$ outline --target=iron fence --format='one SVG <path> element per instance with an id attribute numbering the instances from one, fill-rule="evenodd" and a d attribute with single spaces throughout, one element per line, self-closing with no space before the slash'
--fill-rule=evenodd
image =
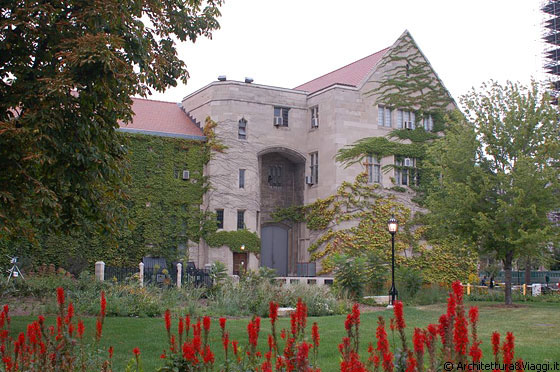
<path id="1" fill-rule="evenodd" d="M 127 268 L 117 267 L 105 266 L 104 279 L 106 281 L 119 282 L 123 282 L 131 280 L 134 275 L 139 276 L 139 268 Z"/>
<path id="2" fill-rule="evenodd" d="M 550 283 L 555 283 L 560 282 L 560 271 L 531 271 L 531 283 L 537 283 L 546 284 L 546 277 L 548 276 Z M 525 271 L 512 271 L 512 283 L 518 285 L 525 284 Z M 504 271 L 500 271 L 494 280 L 501 282 L 505 281 L 505 275 Z"/>

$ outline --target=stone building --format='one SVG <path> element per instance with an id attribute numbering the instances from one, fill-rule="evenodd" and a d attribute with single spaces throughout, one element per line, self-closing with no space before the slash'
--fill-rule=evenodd
<path id="1" fill-rule="evenodd" d="M 337 164 L 334 158 L 338 150 L 365 137 L 385 136 L 395 128 L 413 128 L 420 124 L 430 131 L 434 125 L 430 117 L 417 121 L 414 113 L 394 107 L 388 108 L 372 93 L 394 63 L 406 63 L 406 58 L 387 64 L 380 63 L 392 55 L 402 42 L 417 47 L 409 32 L 405 33 L 391 46 L 292 89 L 257 84 L 248 79 L 244 82 L 227 80 L 223 77 L 188 95 L 172 110 L 184 124 L 174 126 L 175 135 L 202 136 L 198 123 L 203 123 L 208 116 L 217 123 L 216 137 L 229 148 L 225 152 L 216 154 L 204 170 L 212 185 L 212 190 L 207 193 L 203 208 L 217 213 L 220 228 L 226 230 L 245 228 L 259 234 L 262 246 L 260 254 L 232 253 L 228 247 L 210 248 L 203 243 L 190 246 L 190 257 L 199 266 L 219 260 L 225 263 L 231 273 L 237 273 L 241 266 L 254 269 L 260 265 L 275 268 L 279 276 L 287 276 L 312 274 L 320 268 L 309 262 L 308 248 L 314 238 L 302 223 L 286 224 L 274 222 L 271 215 L 277 208 L 310 203 L 333 194 L 343 181 L 352 181 L 364 168 L 368 171 L 370 182 L 379 183 L 386 189 L 396 185 L 406 187 L 416 181 L 413 170 L 416 159 L 397 159 L 392 156 L 379 159 L 371 157 L 365 165 L 359 164 L 348 167 Z M 144 106 L 151 104 L 136 99 L 135 109 L 137 116 L 127 130 L 164 135 L 171 130 L 140 124 L 142 114 L 137 109 L 138 101 Z M 150 111 L 158 117 L 150 123 L 171 120 L 169 116 L 155 113 L 165 103 L 155 103 Z M 397 162 L 410 167 L 410 171 L 398 170 L 382 171 L 383 166 Z M 438 84 L 442 83 L 431 70 Z"/>

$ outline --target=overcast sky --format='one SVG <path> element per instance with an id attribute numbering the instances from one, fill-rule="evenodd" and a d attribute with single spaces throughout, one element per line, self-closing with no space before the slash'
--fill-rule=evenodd
<path id="1" fill-rule="evenodd" d="M 181 58 L 186 62 L 191 78 L 186 86 L 180 85 L 163 93 L 154 93 L 150 98 L 178 102 L 186 95 L 217 79 L 217 75 L 227 75 L 228 80 L 242 80 L 247 76 L 253 78 L 255 83 L 292 88 L 391 45 L 407 28 L 456 100 L 470 89 L 492 78 L 502 82 L 508 80 L 528 82 L 531 77 L 544 80 L 542 54 L 544 45 L 541 41 L 543 17 L 539 9 L 540 0 L 345 0 L 341 1 L 323 0 L 226 0 L 220 20 L 221 29 L 215 32 L 212 40 L 200 38 L 195 44 L 186 43 L 179 46 Z"/>

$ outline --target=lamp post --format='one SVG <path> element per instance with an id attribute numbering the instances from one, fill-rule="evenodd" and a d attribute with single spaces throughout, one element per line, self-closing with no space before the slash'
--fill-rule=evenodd
<path id="1" fill-rule="evenodd" d="M 398 221 L 392 216 L 388 222 L 388 230 L 391 235 L 392 249 L 392 281 L 391 288 L 389 292 L 389 303 L 388 307 L 391 308 L 394 306 L 395 301 L 398 297 L 398 292 L 395 286 L 395 279 L 394 275 L 395 269 L 395 235 L 398 229 Z"/>

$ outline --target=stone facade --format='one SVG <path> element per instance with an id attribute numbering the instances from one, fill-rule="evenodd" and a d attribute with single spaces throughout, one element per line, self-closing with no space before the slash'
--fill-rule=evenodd
<path id="1" fill-rule="evenodd" d="M 314 92 L 288 89 L 235 81 L 216 81 L 185 97 L 180 105 L 197 122 L 203 122 L 208 116 L 218 123 L 216 130 L 217 138 L 228 147 L 225 153 L 216 154 L 205 169 L 213 188 L 206 196 L 204 206 L 209 211 L 224 209 L 224 230 L 238 229 L 238 214 L 243 210 L 245 228 L 258 234 L 267 226 L 275 226 L 270 215 L 276 208 L 310 203 L 333 194 L 343 181 L 351 181 L 366 168 L 361 164 L 345 167 L 335 162 L 335 156 L 340 149 L 366 137 L 385 136 L 396 127 L 396 110 L 391 115 L 392 127 L 378 125 L 378 104 L 376 96 L 370 93 L 391 67 L 390 63 L 383 69 L 372 68 L 356 86 L 334 84 Z M 314 238 L 302 223 L 289 226 L 276 226 L 288 233 L 288 275 L 297 275 L 298 265 L 309 260 L 308 246 Z M 226 248 L 210 248 L 202 244 L 191 247 L 191 257 L 197 257 L 197 267 L 220 259 L 233 273 L 233 258 Z M 380 184 L 386 189 L 394 186 L 395 175 L 393 169 L 381 174 Z M 311 176 L 315 169 L 310 161 L 318 159 L 318 178 L 311 185 L 306 183 L 306 176 Z M 380 166 L 394 164 L 394 156 L 380 158 Z M 411 191 L 400 195 L 404 203 L 415 209 L 410 201 Z M 240 169 L 244 170 L 244 188 L 240 187 L 239 179 Z M 283 117 L 283 123 L 275 126 L 275 112 Z M 240 120 L 245 124 L 245 139 L 240 136 Z M 287 109 L 288 124 L 283 126 L 286 117 L 281 109 Z M 395 44 L 407 41 L 407 32 Z M 318 122 L 313 121 L 317 108 Z M 383 58 L 391 54 L 390 47 Z"/>

